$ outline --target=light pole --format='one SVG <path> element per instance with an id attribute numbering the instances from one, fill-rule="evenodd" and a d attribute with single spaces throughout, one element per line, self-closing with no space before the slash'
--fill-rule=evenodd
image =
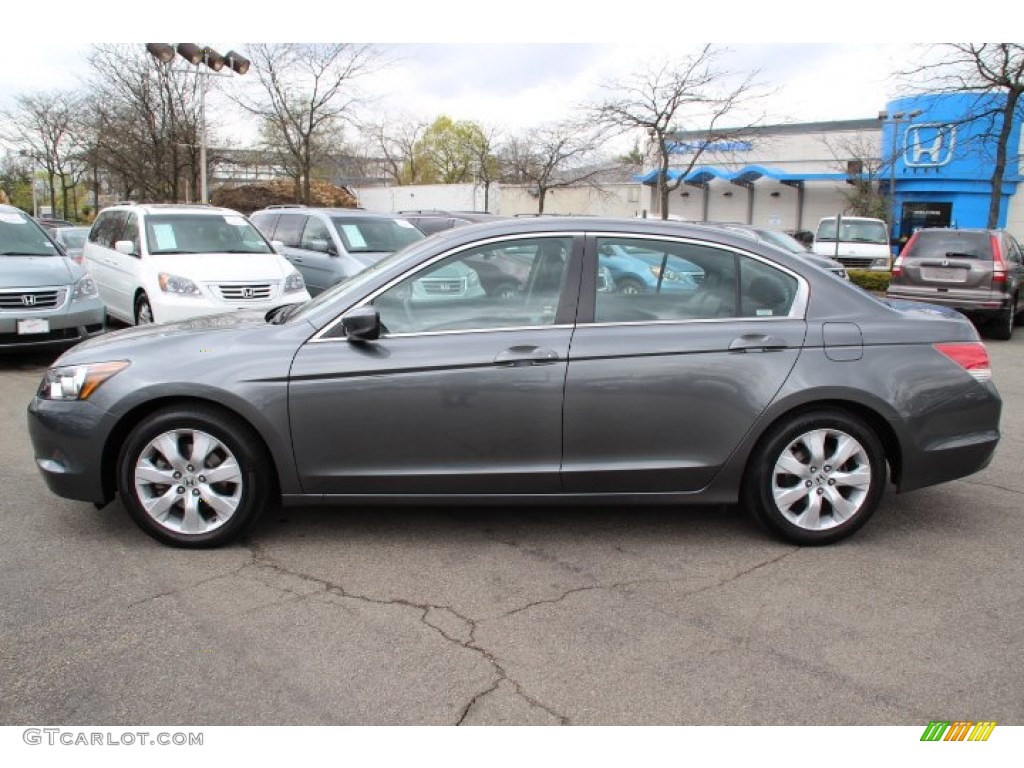
<path id="1" fill-rule="evenodd" d="M 32 192 L 33 217 L 38 218 L 39 214 L 39 210 L 37 188 L 36 167 L 37 159 L 36 155 L 26 150 L 19 150 L 20 156 L 28 158 L 32 161 L 32 168 L 30 176 Z"/>
<path id="2" fill-rule="evenodd" d="M 200 100 L 200 170 L 201 202 L 209 203 L 207 176 L 207 148 L 205 108 L 207 85 L 207 78 L 219 72 L 226 65 L 238 75 L 245 75 L 250 66 L 250 61 L 233 50 L 222 56 L 209 46 L 202 46 L 192 43 L 180 43 L 175 46 L 165 43 L 146 43 L 146 50 L 163 64 L 170 64 L 175 56 L 175 52 L 196 68 L 194 73 L 183 70 L 170 70 L 182 74 L 193 74 L 199 78 Z M 198 64 L 203 64 L 205 69 L 200 69 Z M 224 77 L 230 76 L 225 73 Z"/>
<path id="3" fill-rule="evenodd" d="M 904 112 L 900 111 L 891 113 L 884 111 L 878 112 L 878 119 L 884 123 L 889 122 L 893 127 L 890 156 L 890 169 L 888 190 L 890 219 L 890 242 L 893 239 L 897 218 L 895 191 L 896 161 L 902 153 L 899 143 L 899 126 L 901 122 L 910 122 L 922 114 L 922 110 L 918 109 L 910 112 Z"/>

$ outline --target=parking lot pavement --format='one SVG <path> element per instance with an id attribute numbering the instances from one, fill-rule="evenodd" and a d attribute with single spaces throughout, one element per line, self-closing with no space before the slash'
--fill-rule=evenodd
<path id="1" fill-rule="evenodd" d="M 0 536 L 4 540 L 0 609 L 0 724 L 650 724 L 923 725 L 934 718 L 1024 723 L 1024 618 L 1021 495 L 1024 483 L 1024 332 L 1010 342 L 989 344 L 997 384 L 1004 397 L 1003 439 L 992 466 L 974 477 L 901 496 L 889 492 L 869 526 L 837 547 L 803 548 L 776 542 L 734 509 L 378 509 L 288 510 L 270 515 L 239 545 L 216 551 L 180 551 L 160 546 L 136 529 L 117 501 L 100 510 L 48 494 L 33 464 L 24 411 L 48 358 L 0 358 L 0 479 Z"/>

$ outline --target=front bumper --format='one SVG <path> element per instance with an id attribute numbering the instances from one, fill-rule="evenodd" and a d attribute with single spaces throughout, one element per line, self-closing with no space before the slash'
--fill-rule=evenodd
<path id="1" fill-rule="evenodd" d="M 88 299 L 51 312 L 29 312 L 18 313 L 7 311 L 0 313 L 0 352 L 12 352 L 67 347 L 101 334 L 106 330 L 105 305 L 98 299 Z M 50 329 L 44 333 L 18 334 L 18 321 L 27 319 L 46 319 Z"/>
<path id="2" fill-rule="evenodd" d="M 211 299 L 204 296 L 194 298 L 163 294 L 150 297 L 156 321 L 160 323 L 174 323 L 199 317 L 223 314 L 243 310 L 267 311 L 282 304 L 309 301 L 310 296 L 307 290 L 291 292 L 271 299 L 229 303 L 218 299 Z"/>
<path id="3" fill-rule="evenodd" d="M 36 463 L 48 488 L 58 496 L 77 500 L 105 503 L 113 497 L 113 488 L 105 489 L 102 480 L 103 447 L 115 422 L 113 416 L 87 401 L 54 401 L 34 397 L 28 408 L 28 430 Z"/>

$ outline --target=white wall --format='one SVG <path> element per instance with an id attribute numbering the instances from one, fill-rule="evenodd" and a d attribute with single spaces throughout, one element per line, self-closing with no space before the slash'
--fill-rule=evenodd
<path id="1" fill-rule="evenodd" d="M 466 184 L 438 185 L 418 185 L 356 188 L 355 191 L 363 208 L 377 212 L 395 212 L 403 210 L 422 210 L 429 209 L 474 211 L 484 211 L 485 190 L 482 185 Z M 492 184 L 488 196 L 488 207 L 491 212 L 497 212 L 498 200 L 500 196 L 500 185 Z"/>

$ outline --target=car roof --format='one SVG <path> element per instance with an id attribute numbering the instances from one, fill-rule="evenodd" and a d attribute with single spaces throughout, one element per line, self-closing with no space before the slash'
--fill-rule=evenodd
<path id="1" fill-rule="evenodd" d="M 119 203 L 102 209 L 100 213 L 120 210 L 140 212 L 146 214 L 161 214 L 182 215 L 186 214 L 233 215 L 242 215 L 237 210 L 198 203 L 194 204 L 125 203 Z"/>
<path id="2" fill-rule="evenodd" d="M 353 216 L 398 219 L 405 219 L 402 215 L 396 213 L 380 212 L 374 212 L 359 208 L 335 207 L 312 207 L 297 205 L 282 207 L 267 207 L 254 212 L 255 213 L 303 214 L 314 213 L 321 213 L 333 216 Z"/>

